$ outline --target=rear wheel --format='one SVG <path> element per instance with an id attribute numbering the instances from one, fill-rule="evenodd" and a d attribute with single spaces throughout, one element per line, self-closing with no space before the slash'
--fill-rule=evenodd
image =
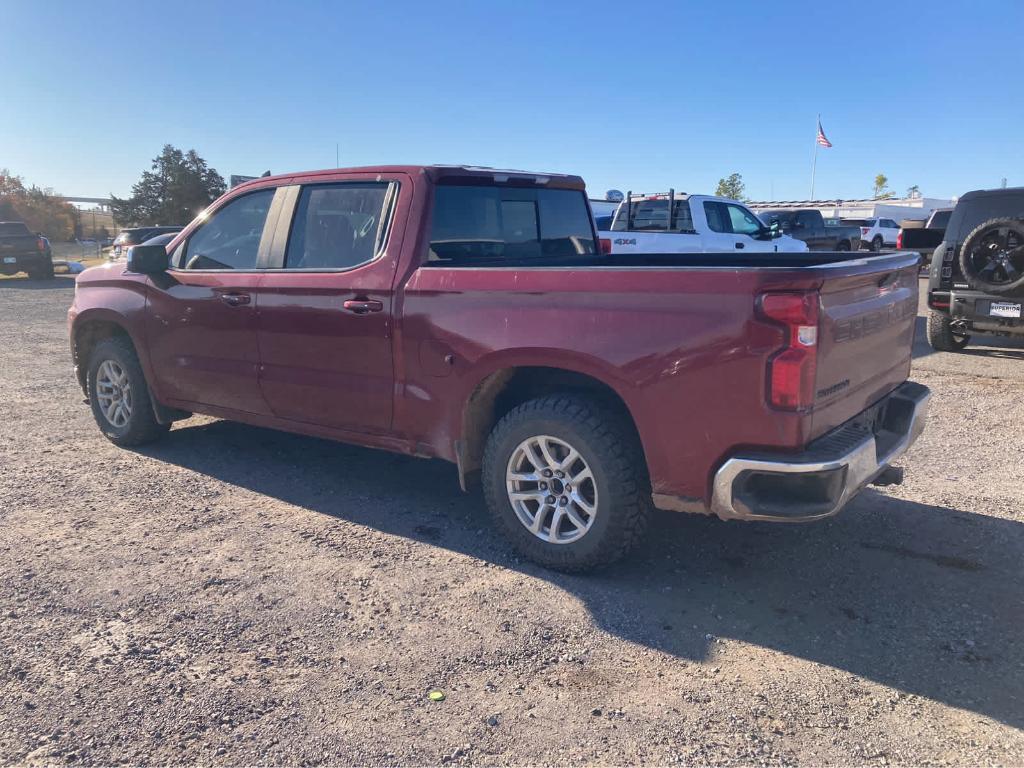
<path id="1" fill-rule="evenodd" d="M 28 276 L 32 279 L 40 279 L 44 280 L 53 279 L 55 275 L 52 260 L 47 260 L 44 264 L 28 271 Z"/>
<path id="2" fill-rule="evenodd" d="M 613 562 L 623 557 L 645 533 L 650 503 L 650 491 L 641 450 L 635 435 L 619 412 L 588 398 L 570 394 L 549 396 L 528 401 L 508 413 L 493 430 L 486 445 L 483 466 L 483 481 L 488 506 L 494 522 L 522 555 L 544 566 L 565 571 L 580 571 Z"/>
<path id="3" fill-rule="evenodd" d="M 155 416 L 148 387 L 136 354 L 130 341 L 122 336 L 105 339 L 97 344 L 91 356 L 88 371 L 88 386 L 89 398 L 94 417 L 103 434 L 112 442 L 120 446 L 133 446 L 150 442 L 164 435 L 171 425 L 158 422 Z"/>
<path id="4" fill-rule="evenodd" d="M 836 247 L 836 251 L 841 252 L 845 252 L 851 250 L 849 241 L 842 240 L 837 243 Z"/>
<path id="5" fill-rule="evenodd" d="M 937 351 L 955 352 L 963 350 L 969 342 L 970 336 L 964 333 L 955 331 L 951 318 L 947 313 L 930 311 L 927 322 L 927 335 L 930 346 Z"/>
<path id="6" fill-rule="evenodd" d="M 875 252 L 882 252 L 884 245 L 884 239 L 880 236 L 876 236 L 871 243 L 871 250 Z"/>

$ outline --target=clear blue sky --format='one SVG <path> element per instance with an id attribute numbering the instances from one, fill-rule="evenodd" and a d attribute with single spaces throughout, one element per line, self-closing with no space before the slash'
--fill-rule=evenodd
<path id="1" fill-rule="evenodd" d="M 738 2 L 497 2 L 167 2 L 53 2 L 1 0 L 0 164 L 33 183 L 78 195 L 125 194 L 165 143 L 196 150 L 224 175 L 334 167 L 337 141 L 342 165 L 385 163 L 467 163 L 582 174 L 596 197 L 607 189 L 712 191 L 720 177 L 738 170 L 754 199 L 807 197 L 816 112 L 835 147 L 818 153 L 817 195 L 850 198 L 869 195 L 874 174 L 884 171 L 897 193 L 916 183 L 929 196 L 948 196 L 1001 182 L 1024 186 L 1023 2 Z"/>

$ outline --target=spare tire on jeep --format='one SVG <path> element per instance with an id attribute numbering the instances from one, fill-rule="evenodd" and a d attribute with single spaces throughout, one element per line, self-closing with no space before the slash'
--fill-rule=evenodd
<path id="1" fill-rule="evenodd" d="M 1024 296 L 1024 219 L 1012 218 L 998 218 L 983 222 L 968 235 L 961 249 L 959 262 L 961 271 L 971 288 L 989 294 L 1008 296 Z"/>

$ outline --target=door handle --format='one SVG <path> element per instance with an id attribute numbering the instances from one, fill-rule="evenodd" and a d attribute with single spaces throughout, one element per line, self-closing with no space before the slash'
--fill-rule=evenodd
<path id="1" fill-rule="evenodd" d="M 736 242 L 735 244 L 735 248 L 738 249 L 743 249 L 745 248 L 745 244 L 741 242 Z"/>
<path id="2" fill-rule="evenodd" d="M 383 310 L 383 303 L 376 300 L 357 299 L 353 300 L 347 300 L 343 302 L 343 309 L 360 315 L 372 312 L 378 312 Z"/>
<path id="3" fill-rule="evenodd" d="M 247 305 L 251 303 L 251 297 L 249 294 L 241 293 L 225 293 L 220 295 L 221 300 L 229 306 L 235 307 Z"/>

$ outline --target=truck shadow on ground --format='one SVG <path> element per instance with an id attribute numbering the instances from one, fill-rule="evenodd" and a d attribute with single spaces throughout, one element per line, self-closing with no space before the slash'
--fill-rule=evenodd
<path id="1" fill-rule="evenodd" d="M 300 508 L 441 547 L 547 580 L 584 602 L 598 627 L 616 636 L 685 659 L 709 663 L 743 654 L 742 641 L 839 670 L 1024 728 L 1024 664 L 1020 636 L 1024 621 L 1024 524 L 959 510 L 905 501 L 869 490 L 836 519 L 806 526 L 729 523 L 672 513 L 656 513 L 647 543 L 627 561 L 586 576 L 557 574 L 520 560 L 491 531 L 480 493 L 461 494 L 453 466 L 220 421 L 176 427 L 167 439 L 142 451 L 147 455 L 280 500 Z"/>

